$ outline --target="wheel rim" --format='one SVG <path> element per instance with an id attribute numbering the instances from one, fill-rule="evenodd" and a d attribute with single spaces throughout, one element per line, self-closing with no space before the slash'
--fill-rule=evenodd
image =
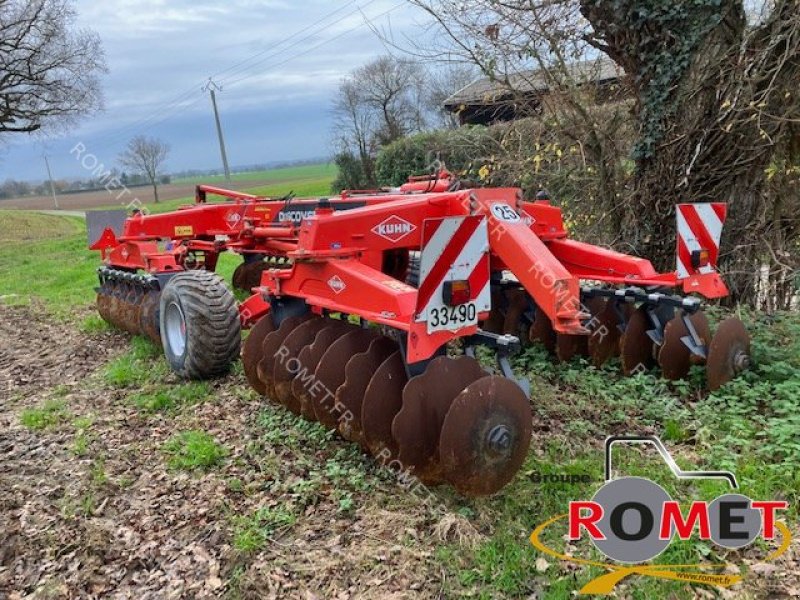
<path id="1" fill-rule="evenodd" d="M 183 356 L 186 346 L 186 324 L 184 315 L 182 310 L 178 304 L 174 302 L 168 305 L 165 316 L 165 326 L 169 347 L 176 356 Z"/>

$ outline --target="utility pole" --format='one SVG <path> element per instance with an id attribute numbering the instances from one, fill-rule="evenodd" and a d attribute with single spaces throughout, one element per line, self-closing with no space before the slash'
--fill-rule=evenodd
<path id="1" fill-rule="evenodd" d="M 54 204 L 55 209 L 60 209 L 53 180 L 49 163 L 47 155 L 45 153 L 44 158 L 46 166 L 49 182 Z"/>
<path id="2" fill-rule="evenodd" d="M 230 172 L 227 158 L 225 145 L 216 99 L 215 91 L 222 91 L 222 87 L 217 85 L 210 77 L 208 83 L 204 86 L 203 91 L 209 91 L 212 103 L 215 119 L 219 142 L 221 156 L 223 164 L 226 182 L 230 182 Z"/>

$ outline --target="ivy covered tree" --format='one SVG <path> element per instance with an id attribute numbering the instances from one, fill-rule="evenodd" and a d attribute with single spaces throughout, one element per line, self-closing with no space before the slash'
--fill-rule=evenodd
<path id="1" fill-rule="evenodd" d="M 687 0 L 682 2 L 651 0 L 411 0 L 439 21 L 447 43 L 435 53 L 453 52 L 478 65 L 485 74 L 512 91 L 526 73 L 535 73 L 560 100 L 553 112 L 556 127 L 577 139 L 606 191 L 598 205 L 586 204 L 588 214 L 613 220 L 613 243 L 651 259 L 659 269 L 674 269 L 674 230 L 675 205 L 681 202 L 722 201 L 730 204 L 722 250 L 722 267 L 736 299 L 755 302 L 756 297 L 782 295 L 778 305 L 787 305 L 794 293 L 794 278 L 800 267 L 800 198 L 775 188 L 777 182 L 799 182 L 800 164 L 800 4 L 797 0 Z M 599 112 L 589 108 L 580 92 L 590 87 L 574 78 L 569 65 L 597 57 L 598 53 L 608 56 L 623 69 L 633 140 L 620 144 L 611 120 L 597 119 Z"/>
<path id="2" fill-rule="evenodd" d="M 631 229 L 636 247 L 664 267 L 673 260 L 673 241 L 662 233 L 672 227 L 675 204 L 682 201 L 727 201 L 731 209 L 725 248 L 736 293 L 744 297 L 753 293 L 753 273 L 760 271 L 764 246 L 774 238 L 798 238 L 797 205 L 767 206 L 762 196 L 766 181 L 765 173 L 774 161 L 790 153 L 799 163 L 797 122 L 800 117 L 800 3 L 795 0 L 779 0 L 753 5 L 749 16 L 742 0 L 691 0 L 683 3 L 657 0 L 581 0 L 581 11 L 590 24 L 589 42 L 613 58 L 634 81 L 638 135 L 633 154 L 636 168 L 627 220 L 641 224 Z"/>

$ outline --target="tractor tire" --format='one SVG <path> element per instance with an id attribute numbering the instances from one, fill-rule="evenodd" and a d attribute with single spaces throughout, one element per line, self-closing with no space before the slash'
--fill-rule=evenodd
<path id="1" fill-rule="evenodd" d="M 205 270 L 191 270 L 174 276 L 162 290 L 160 302 L 160 329 L 162 344 L 167 361 L 172 369 L 181 377 L 196 380 L 213 378 L 227 373 L 232 363 L 239 357 L 241 341 L 240 322 L 236 299 L 218 275 Z"/>

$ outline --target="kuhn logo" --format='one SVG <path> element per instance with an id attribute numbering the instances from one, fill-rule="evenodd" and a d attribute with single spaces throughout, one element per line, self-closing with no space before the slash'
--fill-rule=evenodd
<path id="1" fill-rule="evenodd" d="M 371 229 L 374 233 L 394 243 L 399 241 L 411 233 L 416 230 L 416 226 L 409 222 L 397 216 L 393 215 Z"/>
<path id="2" fill-rule="evenodd" d="M 654 446 L 669 468 L 678 479 L 723 479 L 736 491 L 738 484 L 734 474 L 727 471 L 685 471 L 681 470 L 659 438 L 652 436 L 612 436 L 606 440 L 605 451 L 606 482 L 591 499 L 570 502 L 568 513 L 553 518 L 538 527 L 531 535 L 530 541 L 539 551 L 567 562 L 603 568 L 609 571 L 588 582 L 581 590 L 581 594 L 611 594 L 618 583 L 634 574 L 689 583 L 713 585 L 727 588 L 741 581 L 741 575 L 718 571 L 726 569 L 724 563 L 672 564 L 646 564 L 664 551 L 674 539 L 687 540 L 697 538 L 727 549 L 739 549 L 761 540 L 775 547 L 763 560 L 775 560 L 788 549 L 791 538 L 790 529 L 782 522 L 777 520 L 778 513 L 788 508 L 787 501 L 755 500 L 736 492 L 724 493 L 710 502 L 695 500 L 689 503 L 674 501 L 663 487 L 644 477 L 612 478 L 611 449 L 615 443 L 644 443 Z M 581 558 L 553 548 L 542 541 L 541 533 L 562 520 L 566 521 L 567 535 L 561 538 L 574 543 L 586 535 L 598 550 L 609 559 L 610 563 Z"/>
<path id="3" fill-rule="evenodd" d="M 329 279 L 327 283 L 332 290 L 337 294 L 343 292 L 347 287 L 345 283 L 339 276 L 335 275 Z"/>

